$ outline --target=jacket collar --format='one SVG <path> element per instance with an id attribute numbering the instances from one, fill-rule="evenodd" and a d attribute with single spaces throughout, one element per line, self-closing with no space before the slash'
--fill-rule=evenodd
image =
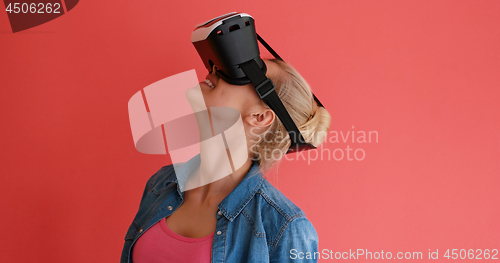
<path id="1" fill-rule="evenodd" d="M 262 184 L 264 179 L 259 168 L 258 162 L 252 162 L 251 168 L 239 184 L 219 203 L 218 208 L 228 220 L 233 221 L 250 201 L 258 190 Z M 175 174 L 177 176 L 173 176 L 166 181 L 165 186 L 168 182 L 172 182 L 176 183 L 177 191 L 178 195 L 183 199 L 183 192 L 179 183 L 178 182 L 186 179 L 201 163 L 200 154 L 198 154 L 187 162 L 183 164 L 174 164 Z"/>
<path id="2" fill-rule="evenodd" d="M 235 189 L 232 190 L 221 202 L 218 206 L 220 210 L 228 220 L 233 221 L 239 214 L 243 209 L 251 200 L 260 188 L 262 184 L 264 179 L 260 171 L 259 167 L 258 162 L 252 162 L 252 165 L 249 171 Z"/>

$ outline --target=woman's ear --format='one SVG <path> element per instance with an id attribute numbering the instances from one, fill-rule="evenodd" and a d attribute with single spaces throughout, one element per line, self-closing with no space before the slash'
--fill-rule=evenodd
<path id="1" fill-rule="evenodd" d="M 272 124 L 275 118 L 275 114 L 271 109 L 267 108 L 257 112 L 252 112 L 245 116 L 244 121 L 248 123 L 250 126 L 257 127 L 266 127 Z"/>

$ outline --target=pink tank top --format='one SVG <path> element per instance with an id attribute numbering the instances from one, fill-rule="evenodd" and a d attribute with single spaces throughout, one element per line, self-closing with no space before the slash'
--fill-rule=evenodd
<path id="1" fill-rule="evenodd" d="M 132 263 L 163 263 L 167 262 L 178 263 L 203 263 L 211 261 L 211 256 L 212 244 L 214 233 L 202 238 L 190 238 L 182 236 L 174 232 L 168 227 L 164 218 L 146 231 L 136 242 L 134 245 L 132 253 Z"/>

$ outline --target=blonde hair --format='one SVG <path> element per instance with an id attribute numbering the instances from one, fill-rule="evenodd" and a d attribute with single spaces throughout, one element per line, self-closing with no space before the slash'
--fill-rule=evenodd
<path id="1" fill-rule="evenodd" d="M 330 127 L 330 115 L 326 109 L 318 106 L 313 97 L 312 92 L 308 83 L 290 64 L 278 59 L 268 59 L 265 61 L 271 61 L 279 66 L 281 71 L 266 75 L 273 81 L 277 93 L 294 122 L 303 136 L 305 141 L 317 147 L 323 142 Z M 264 173 L 271 169 L 275 163 L 279 163 L 289 148 L 291 144 L 290 138 L 287 131 L 277 116 L 274 121 L 263 133 L 256 136 L 252 142 L 249 153 L 252 160 L 258 160 L 260 170 Z M 263 106 L 268 107 L 263 101 Z"/>

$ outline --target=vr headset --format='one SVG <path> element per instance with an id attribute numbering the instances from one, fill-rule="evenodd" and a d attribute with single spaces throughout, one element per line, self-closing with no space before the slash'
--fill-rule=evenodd
<path id="1" fill-rule="evenodd" d="M 306 142 L 275 91 L 275 87 L 272 81 L 265 76 L 267 69 L 265 64 L 260 57 L 260 53 L 257 40 L 277 59 L 284 60 L 256 33 L 254 20 L 249 14 L 233 12 L 215 18 L 201 24 L 197 25 L 191 36 L 191 40 L 198 53 L 209 73 L 211 74 L 215 65 L 217 68 L 216 75 L 228 83 L 235 85 L 244 85 L 252 83 L 259 97 L 273 110 L 285 127 L 291 139 L 291 145 L 286 154 L 306 150 L 317 148 Z M 318 103 L 319 108 L 323 106 L 313 93 L 314 100 Z"/>

